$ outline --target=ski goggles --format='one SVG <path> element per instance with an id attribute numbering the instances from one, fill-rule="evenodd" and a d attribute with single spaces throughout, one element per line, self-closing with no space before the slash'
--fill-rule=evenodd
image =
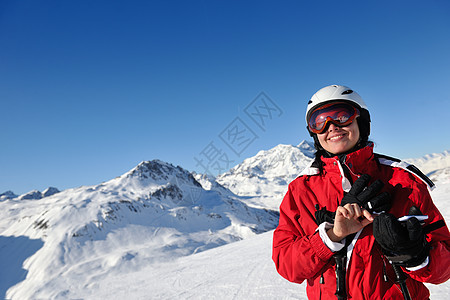
<path id="1" fill-rule="evenodd" d="M 355 107 L 345 102 L 335 102 L 326 104 L 315 109 L 311 114 L 309 118 L 308 125 L 310 131 L 316 134 L 324 132 L 330 122 L 337 126 L 342 127 L 350 125 L 356 117 L 360 116 L 360 111 Z"/>

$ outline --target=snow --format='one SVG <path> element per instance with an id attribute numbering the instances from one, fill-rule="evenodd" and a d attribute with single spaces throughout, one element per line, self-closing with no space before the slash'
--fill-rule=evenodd
<path id="1" fill-rule="evenodd" d="M 193 173 L 159 160 L 144 162 L 121 176 L 98 185 L 81 187 L 53 193 L 40 199 L 29 199 L 7 192 L 0 203 L 0 295 L 13 299 L 122 299 L 126 298 L 141 299 L 306 299 L 305 284 L 292 284 L 278 275 L 271 259 L 272 234 L 278 220 L 277 209 L 287 184 L 278 178 L 279 173 L 290 179 L 298 175 L 300 167 L 310 163 L 312 151 L 310 143 L 302 143 L 297 146 L 283 145 L 261 152 L 217 178 Z M 431 154 L 414 162 L 434 179 L 437 187 L 432 193 L 435 203 L 447 220 L 450 216 L 450 168 L 446 163 L 450 156 L 448 151 L 441 154 Z M 428 285 L 433 299 L 446 299 L 450 293 L 450 282 L 440 285 Z M 247 186 L 251 184 L 259 185 L 259 189 Z M 265 198 L 260 193 L 267 193 Z"/>
<path id="2" fill-rule="evenodd" d="M 304 286 L 288 282 L 278 275 L 271 260 L 271 242 L 273 230 L 254 237 L 220 247 L 201 253 L 181 258 L 169 263 L 152 265 L 139 271 L 105 279 L 97 282 L 95 290 L 82 289 L 67 296 L 74 297 L 89 298 L 93 297 L 104 298 L 112 296 L 116 299 L 123 299 L 130 295 L 138 299 L 148 298 L 161 299 L 297 299 L 306 299 L 306 294 Z M 123 281 L 128 283 L 124 289 Z"/>

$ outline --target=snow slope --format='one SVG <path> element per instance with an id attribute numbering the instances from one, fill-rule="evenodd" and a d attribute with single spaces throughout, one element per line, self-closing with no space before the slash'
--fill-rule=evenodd
<path id="1" fill-rule="evenodd" d="M 288 282 L 278 275 L 271 260 L 271 242 L 273 230 L 251 238 L 206 251 L 202 253 L 180 258 L 175 261 L 163 264 L 149 266 L 137 272 L 122 274 L 116 277 L 111 277 L 96 283 L 94 289 L 75 290 L 67 296 L 75 298 L 104 298 L 125 299 L 131 295 L 136 299 L 306 299 L 305 287 Z"/>

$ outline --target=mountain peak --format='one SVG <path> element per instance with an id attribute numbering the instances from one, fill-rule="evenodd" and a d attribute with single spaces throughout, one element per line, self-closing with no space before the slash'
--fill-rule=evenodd
<path id="1" fill-rule="evenodd" d="M 53 187 L 49 187 L 42 192 L 38 190 L 33 190 L 19 196 L 12 194 L 9 199 L 17 198 L 20 200 L 37 200 L 41 199 L 45 197 L 48 197 L 60 192 L 57 188 Z M 0 195 L 1 196 L 4 194 Z"/>
<path id="2" fill-rule="evenodd" d="M 12 199 L 17 197 L 19 196 L 15 194 L 15 193 L 10 190 L 9 190 L 5 192 L 0 194 L 0 201 L 5 200 L 7 200 Z"/>
<path id="3" fill-rule="evenodd" d="M 229 189 L 236 194 L 242 196 L 260 197 L 261 203 L 253 203 L 257 206 L 274 208 L 275 210 L 279 204 L 278 200 L 282 198 L 286 191 L 287 185 L 299 175 L 305 167 L 309 165 L 313 159 L 315 151 L 313 145 L 303 140 L 298 146 L 280 144 L 268 150 L 259 151 L 255 156 L 246 159 L 240 164 L 231 169 L 227 172 L 217 177 L 217 182 Z"/>
<path id="4" fill-rule="evenodd" d="M 53 187 L 49 187 L 42 192 L 42 197 L 47 197 L 55 194 L 60 192 L 57 188 Z"/>
<path id="5" fill-rule="evenodd" d="M 135 177 L 143 179 L 151 178 L 155 180 L 162 179 L 168 179 L 169 174 L 177 173 L 176 167 L 169 163 L 167 163 L 157 159 L 150 161 L 143 161 L 137 165 L 134 169 L 127 173 L 127 177 Z M 178 170 L 179 172 L 180 166 Z"/>
<path id="6" fill-rule="evenodd" d="M 33 190 L 29 192 L 22 195 L 17 198 L 20 200 L 37 200 L 42 198 L 42 193 L 40 191 L 36 190 Z"/>
<path id="7" fill-rule="evenodd" d="M 314 157 L 315 148 L 313 143 L 309 142 L 308 142 L 305 140 L 303 140 L 298 146 L 297 144 L 297 148 L 301 149 L 303 153 L 309 157 Z"/>
<path id="8" fill-rule="evenodd" d="M 156 182 L 168 182 L 174 179 L 177 181 L 188 182 L 196 186 L 201 187 L 201 186 L 195 179 L 190 172 L 184 169 L 179 166 L 175 166 L 170 163 L 165 162 L 157 159 L 150 161 L 144 161 L 140 163 L 134 168 L 130 171 L 123 175 L 128 178 L 136 178 L 141 181 L 150 180 Z"/>
<path id="9" fill-rule="evenodd" d="M 268 150 L 261 150 L 254 156 L 246 159 L 240 164 L 234 167 L 227 172 L 218 176 L 218 178 L 222 178 L 228 174 L 232 174 L 243 173 L 249 175 L 256 175 L 271 176 L 298 175 L 314 156 L 315 150 L 312 144 L 303 140 L 298 146 L 280 144 Z"/>

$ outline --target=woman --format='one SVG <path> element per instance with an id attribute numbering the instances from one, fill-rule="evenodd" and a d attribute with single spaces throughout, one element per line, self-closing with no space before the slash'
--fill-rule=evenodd
<path id="1" fill-rule="evenodd" d="M 373 143 L 368 141 L 370 130 L 370 115 L 366 105 L 358 94 L 345 86 L 332 85 L 319 90 L 308 103 L 306 116 L 307 128 L 314 140 L 316 149 L 316 157 L 311 166 L 305 169 L 299 177 L 289 184 L 289 188 L 280 206 L 280 221 L 273 238 L 273 259 L 280 274 L 289 281 L 300 283 L 307 279 L 307 294 L 309 299 L 404 299 L 405 293 L 409 293 L 412 299 L 429 299 L 430 295 L 423 282 L 438 284 L 446 281 L 450 276 L 450 235 L 442 216 L 433 203 L 427 188 L 427 183 L 432 184 L 420 171 L 398 160 L 373 153 Z M 396 219 L 411 214 L 429 216 L 422 225 L 420 217 L 413 217 L 404 222 Z M 394 267 L 406 275 L 406 290 L 404 283 L 399 286 Z M 423 225 L 433 224 L 430 228 Z"/>

